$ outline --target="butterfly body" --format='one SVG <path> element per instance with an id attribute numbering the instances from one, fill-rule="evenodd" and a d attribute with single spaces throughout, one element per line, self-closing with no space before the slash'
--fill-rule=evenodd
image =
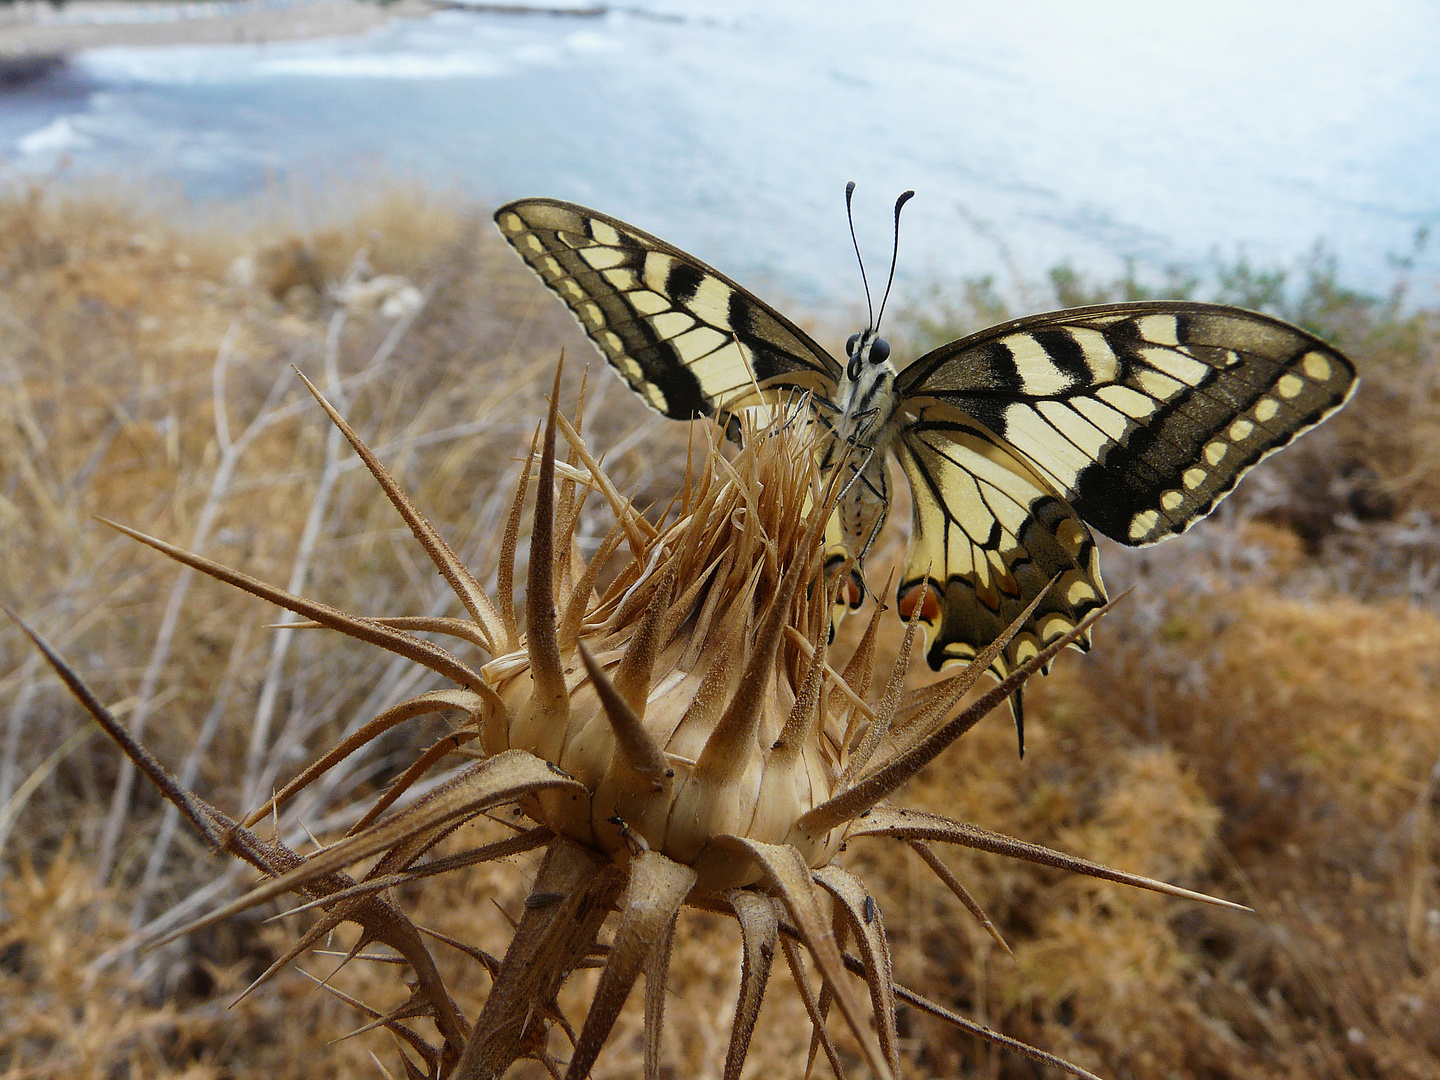
<path id="1" fill-rule="evenodd" d="M 847 346 L 848 359 L 836 390 L 834 401 L 817 404 L 817 419 L 829 432 L 829 439 L 821 451 L 820 466 L 823 474 L 840 467 L 841 494 L 835 514 L 841 537 L 826 564 L 835 564 L 842 550 L 853 554 L 858 564 L 873 545 L 888 518 L 889 501 L 888 452 L 898 431 L 894 422 L 902 404 L 894 389 L 898 372 L 889 358 L 889 345 L 871 329 L 852 336 Z M 864 599 L 863 579 L 857 574 L 847 602 L 855 607 Z"/>
<path id="2" fill-rule="evenodd" d="M 808 394 L 816 421 L 831 434 L 820 452 L 823 469 L 841 469 L 842 496 L 828 536 L 836 552 L 864 558 L 885 523 L 889 504 L 888 456 L 895 456 L 912 489 L 912 536 L 897 594 L 899 614 L 918 617 L 930 636 L 926 656 L 932 667 L 969 659 L 1002 634 L 1038 595 L 1040 602 L 991 667 L 1000 678 L 1106 602 L 1091 526 L 1123 544 L 1140 547 L 1180 533 L 1209 512 L 1253 465 L 1338 409 L 1355 389 L 1354 367 L 1340 352 L 1304 331 L 1266 315 L 1200 302 L 1139 302 L 1064 310 L 1015 320 L 941 346 L 900 369 L 873 326 L 850 338 L 843 365 L 789 320 L 714 268 L 658 238 L 597 211 L 553 199 L 524 199 L 499 208 L 496 224 L 530 267 L 564 301 L 606 358 L 649 405 L 672 418 L 713 417 L 737 435 L 739 411 Z M 858 579 L 847 600 L 864 597 Z"/>

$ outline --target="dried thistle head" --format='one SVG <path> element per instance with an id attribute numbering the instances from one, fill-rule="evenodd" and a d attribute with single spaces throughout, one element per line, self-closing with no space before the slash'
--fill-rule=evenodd
<path id="1" fill-rule="evenodd" d="M 598 466 L 568 424 L 572 463 L 558 493 L 562 523 L 545 528 L 548 457 L 541 460 L 537 527 L 532 538 L 526 634 L 518 639 L 506 624 L 508 649 L 481 669 L 496 695 L 481 706 L 481 742 L 487 755 L 518 749 L 555 763 L 591 793 L 582 806 L 558 792 L 538 796 L 538 816 L 554 831 L 625 864 L 642 851 L 654 852 L 696 870 L 696 888 L 708 894 L 753 883 L 763 875 L 753 861 L 711 841 L 724 836 L 785 844 L 795 821 L 833 794 L 844 770 L 846 738 L 866 718 L 842 692 L 844 680 L 824 672 L 830 613 L 821 564 L 826 503 L 807 434 L 799 419 L 748 432 L 744 449 L 729 463 L 707 442 L 700 467 L 661 527 L 653 526 L 598 479 Z M 573 533 L 577 487 L 591 485 L 610 495 L 617 523 L 589 563 L 579 556 Z M 798 841 L 808 865 L 824 865 L 839 842 L 834 833 Z M 600 593 L 593 586 L 606 557 L 617 547 L 625 554 L 620 570 Z"/>
<path id="2" fill-rule="evenodd" d="M 907 844 L 998 938 L 994 928 L 930 846 L 931 841 L 960 844 L 1199 899 L 1195 894 L 932 815 L 889 808 L 884 800 L 1090 625 L 1087 620 L 958 713 L 957 706 L 1006 642 L 1003 637 L 958 674 L 901 698 L 915 623 L 877 694 L 870 694 L 878 610 L 842 672 L 828 663 L 833 587 L 824 570 L 825 526 L 837 496 L 817 472 L 811 434 L 791 415 L 752 429 L 731 461 L 711 441 L 662 524 L 653 524 L 616 490 L 576 431 L 559 415 L 559 372 L 547 422 L 514 498 L 493 602 L 351 429 L 323 402 L 462 602 L 468 619 L 365 617 L 339 612 L 124 528 L 169 555 L 309 618 L 423 664 L 455 684 L 394 705 L 238 823 L 183 789 L 130 737 L 49 648 L 35 639 L 91 713 L 209 841 L 263 869 L 269 879 L 203 922 L 296 890 L 324 913 L 261 982 L 346 920 L 363 927 L 352 957 L 376 941 L 393 947 L 413 971 L 411 1001 L 391 1014 L 369 1013 L 408 1047 L 407 1076 L 497 1078 L 519 1057 L 536 1057 L 559 1076 L 548 1042 L 552 1025 L 571 1031 L 555 1000 L 573 970 L 602 953 L 605 967 L 564 1071 L 573 1080 L 587 1076 L 641 970 L 646 971 L 646 1075 L 657 1076 L 666 973 L 675 918 L 684 905 L 733 914 L 745 939 L 741 987 L 724 1076 L 739 1077 L 778 944 L 815 1025 L 810 1057 L 823 1049 L 838 1077 L 846 1073 L 825 1026 L 833 1003 L 877 1078 L 899 1073 L 896 998 L 1080 1076 L 1084 1071 L 995 1034 L 893 984 L 883 919 L 863 883 L 831 860 L 850 838 L 889 837 Z M 538 847 L 546 853 L 504 959 L 484 961 L 495 981 L 474 1021 L 462 1017 L 417 928 L 390 897 L 392 888 L 436 873 Z M 306 857 L 250 830 L 349 753 L 407 718 L 458 709 L 468 720 L 403 774 L 345 837 Z M 463 824 L 502 804 L 515 804 L 534 824 L 510 839 L 420 865 L 418 861 Z M 608 502 L 616 523 L 592 557 L 583 557 L 576 533 L 583 502 L 596 492 Z M 521 634 L 512 593 L 525 497 L 533 474 L 535 495 Z M 477 759 L 398 810 L 396 804 L 417 781 L 459 753 Z M 452 634 L 492 657 L 477 671 L 417 632 Z M 801 953 L 808 953 L 823 986 L 813 993 Z M 438 1043 L 412 1026 L 416 1016 L 434 1022 Z M 596 939 L 613 912 L 613 937 L 607 950 Z M 851 975 L 863 979 L 871 1004 L 865 1009 Z M 357 880 L 346 871 L 361 860 L 374 860 Z"/>

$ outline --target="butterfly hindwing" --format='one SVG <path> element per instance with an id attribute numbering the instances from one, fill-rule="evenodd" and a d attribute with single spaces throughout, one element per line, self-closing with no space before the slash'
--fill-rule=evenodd
<path id="1" fill-rule="evenodd" d="M 718 271 L 660 239 L 599 212 L 558 200 L 524 199 L 501 207 L 494 217 L 502 233 L 537 275 L 565 302 L 612 365 L 650 406 L 676 420 L 708 415 L 726 420 L 739 408 L 756 404 L 756 387 L 762 399 L 776 400 L 797 389 L 811 391 L 819 400 L 832 401 L 841 372 L 837 363 L 803 331 Z"/>
<path id="2" fill-rule="evenodd" d="M 907 401 L 940 400 L 973 417 L 1026 456 L 1085 521 L 1121 543 L 1142 546 L 1181 532 L 1209 512 L 1252 466 L 1339 408 L 1355 387 L 1354 365 L 1323 341 L 1276 319 L 1235 308 L 1195 303 L 1130 303 L 1064 311 L 1017 320 L 943 346 L 902 371 L 896 386 Z"/>
<path id="3" fill-rule="evenodd" d="M 895 448 L 912 490 L 913 526 L 908 563 L 897 593 L 901 615 L 907 617 L 920 605 L 919 617 L 929 630 L 928 661 L 936 670 L 949 660 L 968 660 L 1003 633 L 1037 595 L 1046 592 L 1039 605 L 991 667 L 999 678 L 1069 630 L 1106 601 L 1092 534 L 1031 464 L 974 421 L 944 405 L 931 405 L 917 413 L 902 429 Z M 1088 634 L 1076 644 L 1088 649 Z"/>

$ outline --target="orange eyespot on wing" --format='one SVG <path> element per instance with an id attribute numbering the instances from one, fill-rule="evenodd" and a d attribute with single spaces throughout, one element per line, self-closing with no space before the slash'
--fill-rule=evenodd
<path id="1" fill-rule="evenodd" d="M 933 585 L 927 581 L 918 581 L 902 587 L 897 596 L 897 610 L 900 617 L 907 622 L 914 617 L 918 608 L 920 621 L 932 626 L 938 621 L 941 611 L 941 597 Z"/>

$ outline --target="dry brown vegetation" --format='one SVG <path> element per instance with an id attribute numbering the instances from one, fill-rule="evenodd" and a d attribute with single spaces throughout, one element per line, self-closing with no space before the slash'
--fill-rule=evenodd
<path id="1" fill-rule="evenodd" d="M 1329 335 L 1356 358 L 1366 383 L 1346 412 L 1255 474 L 1217 520 L 1158 550 L 1102 555 L 1112 588 L 1137 586 L 1083 658 L 1068 655 L 1028 693 L 1026 759 L 997 715 L 936 761 L 902 801 L 1255 906 L 1245 917 L 971 853 L 945 856 L 1015 949 L 1006 957 L 922 865 L 855 841 L 848 854 L 884 907 L 900 981 L 992 1026 L 1112 1077 L 1440 1077 L 1440 721 L 1440 624 L 1435 608 L 1440 561 L 1440 331 L 1432 303 L 1414 310 L 1346 294 L 1318 271 L 1281 312 Z M 0 597 L 58 645 L 115 712 L 213 804 L 238 812 L 254 806 L 354 721 L 417 689 L 411 669 L 323 633 L 274 634 L 275 609 L 180 570 L 92 519 L 109 516 L 352 612 L 439 612 L 448 595 L 290 370 L 293 363 L 319 382 L 490 590 L 507 500 L 560 348 L 587 358 L 591 349 L 479 216 L 404 189 L 324 227 L 277 220 L 258 233 L 173 231 L 162 217 L 36 190 L 0 200 Z M 380 1076 L 394 1053 L 378 1033 L 327 1046 L 363 1019 L 295 973 L 229 1009 L 225 1007 L 292 939 L 294 924 L 243 916 L 140 956 L 133 936 L 212 906 L 247 880 L 176 826 L 152 791 L 127 785 L 116 755 L 8 623 L 0 641 L 0 1078 Z M 739 932 L 716 916 L 686 914 L 679 924 L 664 1049 L 677 1074 L 719 1076 L 736 990 Z M 587 388 L 586 432 L 623 488 L 663 504 L 681 481 L 687 432 L 651 416 L 603 369 Z M 498 953 L 537 865 L 526 856 L 407 889 L 416 920 Z M 298 816 L 319 837 L 347 827 L 355 796 L 383 788 L 441 729 L 403 727 L 316 793 Z M 1028 1077 L 1044 1070 L 901 1009 L 905 1075 Z M 777 971 L 746 1075 L 800 1075 L 809 1041 L 803 1006 Z M 343 280 L 395 273 L 422 289 L 425 306 L 397 320 L 332 300 Z M 638 1075 L 641 1009 L 632 1001 L 594 1075 Z M 404 998 L 393 967 L 353 964 L 336 984 L 377 1006 Z M 1281 303 L 1265 279 L 1237 274 L 1222 300 Z M 952 322 L 1000 314 L 993 294 L 977 287 Z M 1089 299 L 1063 274 L 1052 284 L 1055 300 Z M 306 968 L 323 978 L 335 961 L 317 956 Z"/>

